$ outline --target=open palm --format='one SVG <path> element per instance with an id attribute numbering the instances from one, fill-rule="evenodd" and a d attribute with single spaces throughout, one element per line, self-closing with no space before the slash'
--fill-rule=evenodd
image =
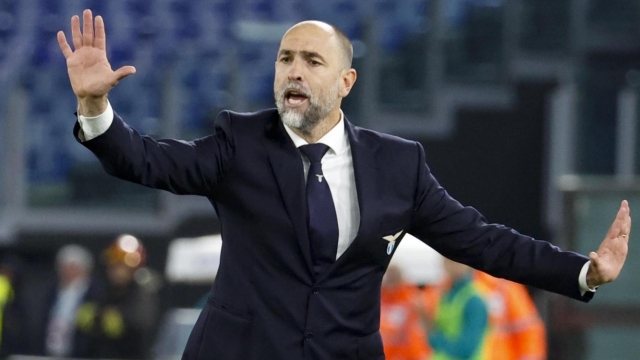
<path id="1" fill-rule="evenodd" d="M 106 38 L 104 22 L 101 16 L 95 17 L 95 33 L 92 12 L 88 9 L 83 11 L 83 31 L 80 30 L 80 21 L 78 15 L 71 17 L 71 32 L 73 44 L 75 51 L 72 50 L 66 39 L 63 31 L 57 32 L 57 39 L 62 52 L 66 59 L 69 76 L 73 91 L 79 99 L 88 98 L 103 98 L 122 78 L 135 73 L 135 68 L 131 66 L 125 66 L 113 71 L 106 55 Z"/>
<path id="2" fill-rule="evenodd" d="M 598 250 L 589 254 L 591 262 L 587 275 L 587 283 L 590 287 L 594 287 L 615 280 L 618 276 L 626 259 L 628 251 L 628 242 L 631 229 L 631 224 L 630 209 L 627 200 L 623 201 L 616 217 Z"/>

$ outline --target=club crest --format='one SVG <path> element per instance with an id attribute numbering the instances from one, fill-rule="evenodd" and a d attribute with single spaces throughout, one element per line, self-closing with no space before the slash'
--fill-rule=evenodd
<path id="1" fill-rule="evenodd" d="M 383 239 L 389 242 L 387 246 L 387 255 L 391 255 L 395 247 L 396 239 L 402 234 L 403 230 L 400 230 L 400 231 L 393 235 L 384 236 Z"/>
<path id="2" fill-rule="evenodd" d="M 393 252 L 395 245 L 395 241 L 392 241 L 391 243 L 390 241 L 387 247 L 387 253 L 389 256 Z"/>

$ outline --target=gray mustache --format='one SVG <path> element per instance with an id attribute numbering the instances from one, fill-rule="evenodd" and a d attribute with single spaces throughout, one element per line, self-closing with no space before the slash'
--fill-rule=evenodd
<path id="1" fill-rule="evenodd" d="M 285 93 L 289 90 L 294 90 L 299 92 L 305 96 L 310 98 L 311 94 L 306 88 L 299 84 L 295 83 L 287 83 L 284 88 L 280 91 L 279 96 L 281 98 L 283 98 Z"/>

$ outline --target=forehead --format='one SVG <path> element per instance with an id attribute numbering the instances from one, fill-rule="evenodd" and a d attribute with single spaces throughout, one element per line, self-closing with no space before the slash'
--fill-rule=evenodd
<path id="1" fill-rule="evenodd" d="M 283 37 L 280 44 L 280 50 L 287 50 L 297 52 L 301 51 L 316 52 L 325 57 L 330 57 L 335 54 L 339 45 L 336 35 L 331 27 L 312 24 L 298 25 L 289 30 Z"/>

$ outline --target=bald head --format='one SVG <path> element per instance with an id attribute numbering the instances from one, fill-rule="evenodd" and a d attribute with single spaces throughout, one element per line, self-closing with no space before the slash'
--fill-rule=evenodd
<path id="1" fill-rule="evenodd" d="M 328 41 L 333 41 L 340 52 L 340 55 L 342 64 L 341 69 L 350 69 L 352 65 L 353 55 L 353 47 L 350 40 L 342 30 L 335 26 L 324 22 L 311 20 L 313 21 L 305 21 L 298 23 L 293 26 L 283 35 L 283 41 L 289 34 L 300 31 L 306 31 L 314 34 L 317 36 L 326 36 Z"/>
<path id="2" fill-rule="evenodd" d="M 340 105 L 343 98 L 348 95 L 357 77 L 356 71 L 351 68 L 352 50 L 350 42 L 342 32 L 333 26 L 319 21 L 307 21 L 295 25 L 286 32 L 281 41 L 275 66 L 274 93 L 277 108 L 283 122 L 310 143 L 314 143 L 340 121 L 341 117 Z"/>

